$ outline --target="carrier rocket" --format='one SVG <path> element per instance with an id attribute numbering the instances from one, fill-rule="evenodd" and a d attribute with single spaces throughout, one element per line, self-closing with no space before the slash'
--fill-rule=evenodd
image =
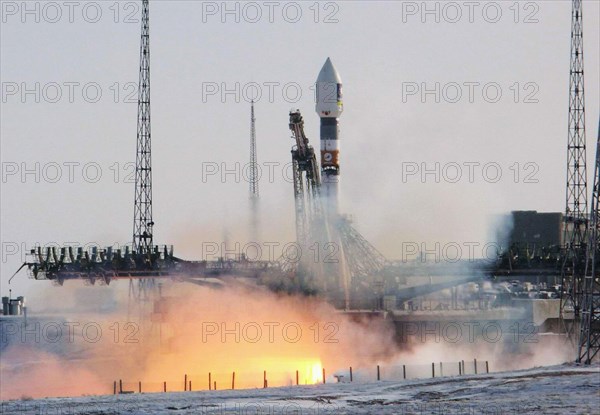
<path id="1" fill-rule="evenodd" d="M 316 83 L 316 111 L 320 118 L 321 167 L 322 187 L 322 194 L 325 198 L 328 214 L 338 214 L 338 198 L 340 173 L 339 158 L 339 128 L 338 119 L 343 112 L 342 93 L 342 80 L 328 57 L 318 76 Z"/>

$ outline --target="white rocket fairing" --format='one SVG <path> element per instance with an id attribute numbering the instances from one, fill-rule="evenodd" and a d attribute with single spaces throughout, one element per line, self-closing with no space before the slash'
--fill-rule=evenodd
<path id="1" fill-rule="evenodd" d="M 329 214 L 338 214 L 338 201 L 340 170 L 339 161 L 339 131 L 338 118 L 343 113 L 342 90 L 342 80 L 328 57 L 318 76 L 316 83 L 316 111 L 321 120 L 320 127 L 321 157 L 322 189 L 322 194 L 326 199 Z"/>

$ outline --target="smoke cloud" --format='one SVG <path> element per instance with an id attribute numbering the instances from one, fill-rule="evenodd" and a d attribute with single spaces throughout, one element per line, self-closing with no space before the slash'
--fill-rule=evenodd
<path id="1" fill-rule="evenodd" d="M 9 322 L 3 320 L 0 366 L 2 372 L 1 399 L 17 399 L 25 397 L 74 396 L 85 394 L 112 394 L 115 381 L 123 380 L 123 391 L 138 391 L 140 381 L 144 392 L 161 392 L 166 381 L 168 391 L 184 391 L 184 379 L 192 383 L 192 390 L 208 389 L 209 373 L 212 387 L 230 389 L 235 371 L 235 388 L 262 388 L 265 375 L 269 387 L 296 384 L 296 370 L 300 384 L 321 383 L 324 369 L 327 382 L 335 382 L 334 375 L 344 375 L 347 381 L 349 366 L 355 368 L 355 380 L 373 379 L 376 365 L 381 364 L 385 376 L 391 377 L 394 369 L 404 364 L 417 376 L 429 376 L 432 362 L 455 362 L 474 359 L 489 360 L 494 371 L 565 362 L 571 354 L 563 340 L 542 336 L 533 344 L 507 342 L 463 341 L 453 344 L 443 337 L 414 338 L 404 343 L 399 342 L 397 331 L 390 319 L 340 313 L 322 299 L 275 293 L 263 289 L 235 284 L 219 289 L 180 283 L 164 283 L 161 300 L 129 303 L 124 284 L 120 282 L 109 287 L 83 287 L 77 282 L 60 288 L 60 301 L 49 300 L 45 309 L 30 313 L 27 327 L 9 326 Z M 98 292 L 103 304 L 113 304 L 113 308 L 99 313 L 92 296 L 84 302 L 75 299 Z M 430 370 L 417 374 L 416 368 L 420 365 Z"/>

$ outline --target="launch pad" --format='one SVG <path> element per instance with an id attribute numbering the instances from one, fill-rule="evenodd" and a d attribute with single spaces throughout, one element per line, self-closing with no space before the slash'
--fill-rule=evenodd
<path id="1" fill-rule="evenodd" d="M 261 285 L 276 289 L 325 295 L 338 309 L 385 309 L 385 297 L 394 297 L 397 304 L 438 291 L 494 277 L 518 278 L 522 276 L 535 278 L 560 276 L 561 314 L 564 320 L 583 318 L 587 347 L 594 352 L 580 359 L 591 360 L 600 349 L 599 325 L 600 319 L 598 265 L 600 259 L 598 238 L 600 234 L 598 213 L 600 156 L 597 155 L 591 214 L 588 215 L 586 195 L 585 146 L 583 115 L 583 77 L 581 13 L 581 0 L 573 0 L 572 63 L 572 83 L 569 128 L 569 169 L 565 221 L 570 227 L 571 236 L 565 240 L 566 247 L 536 256 L 524 255 L 518 247 L 500 255 L 497 262 L 472 264 L 454 279 L 417 286 L 402 285 L 404 275 L 422 273 L 430 277 L 437 272 L 444 274 L 453 273 L 451 269 L 424 269 L 403 263 L 391 263 L 340 213 L 337 200 L 340 183 L 340 157 L 339 118 L 343 111 L 342 81 L 331 60 L 327 59 L 316 81 L 317 100 L 315 109 L 320 118 L 320 166 L 317 162 L 317 152 L 310 146 L 303 130 L 303 121 L 300 111 L 290 113 L 289 125 L 295 142 L 292 152 L 297 244 L 305 249 L 316 242 L 335 244 L 340 250 L 338 261 L 329 263 L 290 262 L 283 259 L 272 261 L 255 261 L 242 257 L 232 259 L 222 258 L 210 261 L 190 261 L 175 256 L 173 246 L 155 246 L 152 211 L 152 168 L 151 157 L 149 1 L 143 0 L 142 5 L 133 237 L 131 248 L 90 247 L 33 248 L 24 265 L 35 280 L 51 280 L 61 285 L 68 280 L 82 280 L 89 284 L 109 284 L 115 279 L 140 280 L 168 279 L 202 284 L 217 280 L 236 279 L 250 279 Z M 254 126 L 254 108 L 252 104 L 251 123 L 251 173 L 256 176 L 256 140 Z M 257 180 L 255 176 L 251 181 L 251 198 L 258 198 Z"/>
<path id="2" fill-rule="evenodd" d="M 42 280 L 50 280 L 61 285 L 67 280 L 82 280 L 92 285 L 98 283 L 108 285 L 111 281 L 121 279 L 138 279 L 169 278 L 180 281 L 189 281 L 202 280 L 226 277 L 257 278 L 261 272 L 270 272 L 280 268 L 277 263 L 266 261 L 250 261 L 243 258 L 236 260 L 230 260 L 223 258 L 212 261 L 190 261 L 176 257 L 173 253 L 173 246 L 154 246 L 153 252 L 139 253 L 128 248 L 113 250 L 112 246 L 101 249 L 94 247 L 84 250 L 85 248 L 61 247 L 59 253 L 56 247 L 48 247 L 44 252 L 40 246 L 28 252 L 31 260 L 26 263 L 31 276 L 35 279 Z"/>

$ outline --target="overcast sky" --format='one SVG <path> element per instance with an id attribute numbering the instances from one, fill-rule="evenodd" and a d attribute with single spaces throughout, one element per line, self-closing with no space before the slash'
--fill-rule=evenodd
<path id="1" fill-rule="evenodd" d="M 427 2 L 428 13 L 424 13 L 422 2 L 391 1 L 234 3 L 208 2 L 151 0 L 151 80 L 155 242 L 173 244 L 179 256 L 201 259 L 203 242 L 248 242 L 248 185 L 243 172 L 249 156 L 249 102 L 254 92 L 260 92 L 256 105 L 258 157 L 264 175 L 260 181 L 262 241 L 292 242 L 294 235 L 293 191 L 287 168 L 292 142 L 288 128 L 288 110 L 299 107 L 304 116 L 307 135 L 318 148 L 319 120 L 315 112 L 312 86 L 325 59 L 330 56 L 343 80 L 344 112 L 341 118 L 341 209 L 355 218 L 356 227 L 389 258 L 401 258 L 402 243 L 489 242 L 489 216 L 514 210 L 564 211 L 565 199 L 571 1 L 473 2 Z M 133 207 L 132 163 L 135 159 L 140 2 L 2 2 L 0 73 L 2 82 L 1 129 L 2 189 L 1 193 L 2 293 L 8 289 L 7 280 L 22 262 L 22 250 L 34 244 L 77 242 L 107 244 L 131 242 Z M 592 166 L 599 115 L 599 1 L 584 1 L 588 166 Z M 32 283 L 23 272 L 12 284 L 13 293 L 26 294 Z M 422 178 L 423 167 L 433 171 Z"/>

